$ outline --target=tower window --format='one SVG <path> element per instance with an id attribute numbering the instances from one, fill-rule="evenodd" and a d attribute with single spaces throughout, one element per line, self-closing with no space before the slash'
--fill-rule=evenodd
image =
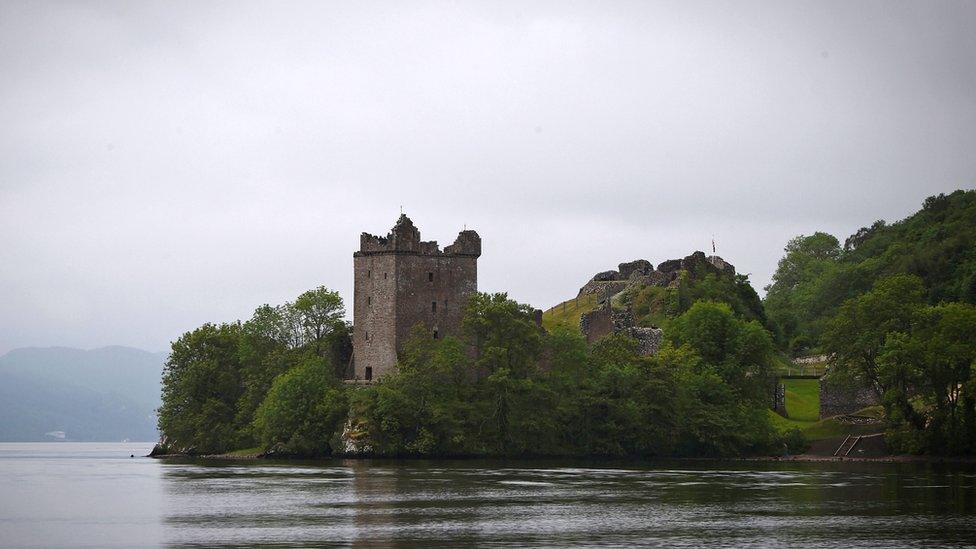
<path id="1" fill-rule="evenodd" d="M 428 272 L 428 280 L 429 282 L 433 282 L 434 276 L 433 272 Z"/>
<path id="2" fill-rule="evenodd" d="M 433 339 L 438 339 L 438 331 L 439 330 L 435 329 L 433 331 Z"/>
<path id="3" fill-rule="evenodd" d="M 369 334 L 367 330 L 364 330 L 364 339 L 367 341 L 369 341 Z"/>
<path id="4" fill-rule="evenodd" d="M 371 278 L 371 270 L 367 270 L 367 278 Z"/>
<path id="5" fill-rule="evenodd" d="M 364 376 L 366 381 L 367 380 L 368 381 L 372 379 L 372 367 L 365 367 L 365 371 Z"/>
<path id="6" fill-rule="evenodd" d="M 384 276 L 384 280 L 388 279 L 387 278 L 387 274 L 385 271 L 383 275 Z"/>
<path id="7" fill-rule="evenodd" d="M 436 301 L 433 301 L 431 305 L 431 309 L 432 313 L 436 313 L 437 310 Z"/>
<path id="8" fill-rule="evenodd" d="M 367 299 L 367 305 L 371 305 L 371 296 L 368 296 Z"/>

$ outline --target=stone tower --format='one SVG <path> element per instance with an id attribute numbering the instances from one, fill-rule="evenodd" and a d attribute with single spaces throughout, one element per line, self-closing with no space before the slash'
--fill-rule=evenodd
<path id="1" fill-rule="evenodd" d="M 362 233 L 360 251 L 354 253 L 354 288 L 353 375 L 356 380 L 368 381 L 377 379 L 396 368 L 397 357 L 411 330 L 417 323 L 426 326 L 435 338 L 458 334 L 466 298 L 477 291 L 477 260 L 481 253 L 481 240 L 477 232 L 470 230 L 461 231 L 454 243 L 441 251 L 435 241 L 421 242 L 420 232 L 408 217 L 402 214 L 386 238 Z"/>

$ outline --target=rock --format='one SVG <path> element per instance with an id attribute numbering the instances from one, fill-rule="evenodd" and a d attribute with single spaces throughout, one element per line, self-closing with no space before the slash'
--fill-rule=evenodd
<path id="1" fill-rule="evenodd" d="M 677 275 L 676 271 L 666 272 L 658 271 L 654 271 L 644 277 L 643 284 L 663 287 L 667 287 L 670 282 L 675 279 Z"/>
<path id="2" fill-rule="evenodd" d="M 710 256 L 706 258 L 709 263 L 720 271 L 724 273 L 733 275 L 735 274 L 735 270 L 734 266 L 729 263 L 725 261 L 719 256 Z"/>
<path id="3" fill-rule="evenodd" d="M 612 270 L 601 272 L 593 276 L 592 281 L 615 281 L 620 279 L 619 272 Z"/>
<path id="4" fill-rule="evenodd" d="M 706 269 L 711 266 L 704 253 L 705 252 L 697 251 L 681 260 L 681 268 L 692 273 L 697 273 L 704 269 Z"/>
<path id="5" fill-rule="evenodd" d="M 633 261 L 619 264 L 619 277 L 622 279 L 631 279 L 635 273 L 641 275 L 647 275 L 654 271 L 653 265 L 649 261 L 642 259 L 638 259 Z"/>
<path id="6" fill-rule="evenodd" d="M 148 457 L 156 457 L 166 455 L 169 453 L 168 447 L 162 442 L 155 444 L 151 451 L 148 455 Z"/>
<path id="7" fill-rule="evenodd" d="M 601 300 L 607 295 L 613 296 L 626 288 L 629 282 L 625 281 L 616 280 L 610 281 L 601 281 L 591 280 L 579 290 L 578 296 L 590 294 L 595 294 L 599 296 Z"/>
<path id="8" fill-rule="evenodd" d="M 673 259 L 665 261 L 658 265 L 657 270 L 663 273 L 671 273 L 676 271 L 682 268 L 682 260 L 678 259 Z"/>

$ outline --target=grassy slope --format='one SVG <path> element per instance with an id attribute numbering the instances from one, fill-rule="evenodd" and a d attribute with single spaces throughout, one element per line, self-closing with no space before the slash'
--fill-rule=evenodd
<path id="1" fill-rule="evenodd" d="M 587 312 L 594 310 L 597 306 L 597 297 L 594 293 L 566 301 L 548 310 L 543 313 L 543 325 L 547 330 L 551 330 L 557 326 L 566 326 L 574 329 L 578 329 L 581 315 Z"/>
<path id="2" fill-rule="evenodd" d="M 819 379 L 784 379 L 783 383 L 786 391 L 786 403 L 787 413 L 790 419 L 798 421 L 815 422 L 819 420 Z"/>

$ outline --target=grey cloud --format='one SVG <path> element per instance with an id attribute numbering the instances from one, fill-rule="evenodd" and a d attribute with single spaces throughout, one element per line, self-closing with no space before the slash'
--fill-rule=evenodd
<path id="1" fill-rule="evenodd" d="M 427 237 L 449 242 L 465 223 L 484 238 L 480 285 L 544 308 L 571 296 L 591 273 L 640 256 L 658 261 L 708 247 L 714 233 L 721 253 L 760 288 L 768 282 L 787 238 L 823 229 L 842 237 L 878 218 L 897 219 L 915 210 L 927 195 L 973 185 L 976 166 L 976 6 L 972 2 L 915 2 L 319 3 L 0 3 L 0 353 L 15 346 L 128 344 L 159 351 L 183 331 L 206 321 L 245 318 L 262 302 L 278 303 L 321 283 L 351 296 L 351 256 L 361 231 L 385 232 L 403 206 Z"/>

